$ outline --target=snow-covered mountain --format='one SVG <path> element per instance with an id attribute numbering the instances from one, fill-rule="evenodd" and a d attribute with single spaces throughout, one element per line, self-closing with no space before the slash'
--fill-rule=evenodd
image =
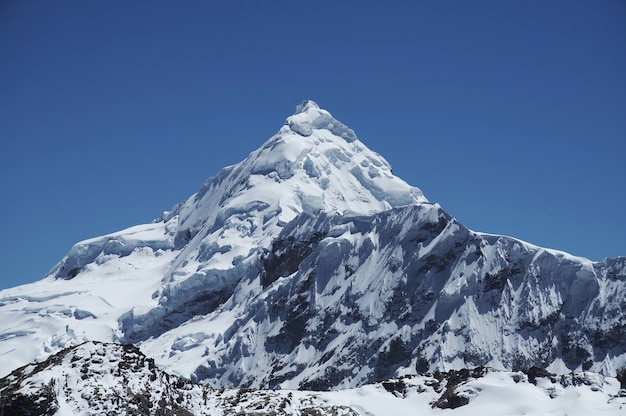
<path id="1" fill-rule="evenodd" d="M 351 130 L 314 103 L 306 100 L 271 139 L 240 163 L 225 168 L 204 183 L 198 192 L 151 223 L 77 243 L 44 280 L 0 292 L 0 378 L 19 367 L 87 341 L 133 343 L 165 371 L 218 388 L 241 387 L 325 390 L 358 387 L 378 380 L 428 372 L 485 366 L 512 371 L 538 366 L 556 373 L 590 370 L 612 377 L 626 370 L 626 257 L 594 262 L 554 250 L 541 248 L 513 238 L 473 232 L 392 173 L 390 165 L 379 155 L 366 148 Z"/>

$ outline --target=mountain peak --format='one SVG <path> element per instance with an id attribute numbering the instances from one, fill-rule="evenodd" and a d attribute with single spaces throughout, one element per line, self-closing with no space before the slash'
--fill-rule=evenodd
<path id="1" fill-rule="evenodd" d="M 428 202 L 420 190 L 408 184 L 393 174 L 391 166 L 381 155 L 368 149 L 357 137 L 354 131 L 336 119 L 327 110 L 321 109 L 314 101 L 306 100 L 297 106 L 296 113 L 288 117 L 284 125 L 259 148 L 252 152 L 241 162 L 223 169 L 215 176 L 207 180 L 196 194 L 162 215 L 159 221 L 167 221 L 178 216 L 180 232 L 194 234 L 201 229 L 211 232 L 223 225 L 235 224 L 228 219 L 233 215 L 240 217 L 247 215 L 260 216 L 259 223 L 267 227 L 269 223 L 286 224 L 301 214 L 315 215 L 319 213 L 367 215 L 400 206 Z M 254 228 L 259 232 L 263 228 Z"/>
<path id="2" fill-rule="evenodd" d="M 321 210 L 327 212 L 349 212 L 365 214 L 383 211 L 395 206 L 426 202 L 421 192 L 393 175 L 390 164 L 378 154 L 368 149 L 357 137 L 353 130 L 339 121 L 311 100 L 306 100 L 296 107 L 296 113 L 287 118 L 285 125 L 261 147 L 240 164 L 244 177 L 256 177 L 255 184 L 270 188 L 264 195 L 275 195 L 281 197 L 280 210 L 283 214 L 293 211 L 296 215 L 302 212 L 312 213 Z M 261 198 L 272 205 L 267 196 Z M 270 180 L 261 182 L 261 177 Z M 287 201 L 296 195 L 295 200 Z"/>
<path id="3" fill-rule="evenodd" d="M 311 109 L 320 109 L 319 105 L 315 102 L 312 100 L 304 100 L 302 103 L 297 106 L 296 107 L 296 112 L 293 114 L 297 114 L 305 112 Z"/>
<path id="4" fill-rule="evenodd" d="M 286 125 L 292 131 L 303 137 L 311 136 L 315 130 L 327 130 L 348 142 L 352 142 L 358 139 L 354 131 L 336 119 L 326 110 L 320 108 L 317 103 L 311 100 L 306 100 L 296 107 L 296 112 L 286 120 Z"/>

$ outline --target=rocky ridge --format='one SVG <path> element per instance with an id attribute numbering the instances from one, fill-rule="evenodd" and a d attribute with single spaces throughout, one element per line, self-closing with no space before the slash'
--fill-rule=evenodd
<path id="1" fill-rule="evenodd" d="M 615 381 L 594 373 L 581 372 L 558 376 L 538 368 L 533 368 L 526 372 L 500 372 L 485 367 L 402 377 L 383 381 L 359 388 L 336 392 L 314 392 L 279 390 L 233 389 L 214 389 L 187 381 L 159 370 L 151 359 L 142 354 L 138 348 L 128 345 L 88 342 L 78 346 L 64 349 L 43 362 L 19 368 L 0 380 L 0 415 L 105 414 L 130 415 L 252 415 L 335 416 L 382 415 L 394 409 L 402 415 L 410 408 L 410 415 L 417 411 L 427 414 L 434 409 L 465 409 L 477 411 L 478 404 L 494 385 L 499 385 L 501 390 L 514 392 L 523 395 L 526 390 L 542 395 L 548 404 L 569 400 L 567 396 L 577 396 L 584 400 L 590 395 L 595 396 L 593 405 L 607 414 L 617 414 L 626 407 L 626 390 Z M 368 396 L 376 396 L 375 401 L 385 401 L 384 413 L 367 400 Z M 494 412 L 489 414 L 498 414 L 497 405 Z"/>

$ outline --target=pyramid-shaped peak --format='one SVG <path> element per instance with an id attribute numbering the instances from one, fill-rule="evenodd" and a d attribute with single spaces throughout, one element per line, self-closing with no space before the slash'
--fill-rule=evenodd
<path id="1" fill-rule="evenodd" d="M 298 106 L 299 112 L 288 117 L 285 123 L 278 132 L 240 163 L 226 168 L 216 176 L 208 180 L 190 200 L 167 213 L 166 220 L 180 213 L 180 228 L 185 229 L 201 229 L 207 224 L 218 224 L 207 229 L 221 225 L 234 213 L 241 219 L 245 215 L 260 215 L 259 225 L 275 219 L 281 224 L 286 224 L 302 214 L 317 215 L 322 212 L 361 215 L 367 215 L 396 207 L 427 202 L 421 191 L 393 175 L 390 164 L 380 155 L 370 150 L 358 140 L 354 131 L 309 100 Z"/>

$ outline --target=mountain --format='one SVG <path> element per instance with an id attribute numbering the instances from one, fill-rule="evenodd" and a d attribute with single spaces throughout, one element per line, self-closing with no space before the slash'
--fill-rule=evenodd
<path id="1" fill-rule="evenodd" d="M 225 168 L 204 183 L 198 192 L 153 222 L 77 243 L 41 282 L 0 291 L 0 378 L 25 364 L 44 361 L 53 354 L 88 341 L 135 345 L 164 371 L 216 388 L 238 387 L 325 390 L 356 388 L 382 379 L 481 366 L 510 371 L 540 367 L 559 374 L 587 370 L 614 377 L 626 370 L 626 257 L 595 262 L 507 237 L 470 231 L 435 203 L 430 203 L 419 190 L 393 175 L 390 164 L 359 141 L 354 132 L 311 101 L 303 102 L 275 135 L 240 163 Z"/>

